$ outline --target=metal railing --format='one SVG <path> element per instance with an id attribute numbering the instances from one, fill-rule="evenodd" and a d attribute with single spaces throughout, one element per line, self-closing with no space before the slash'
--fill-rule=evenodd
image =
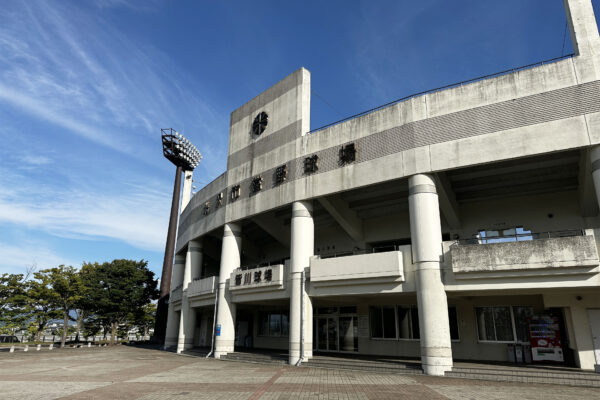
<path id="1" fill-rule="evenodd" d="M 487 244 L 502 243 L 522 241 L 567 237 L 584 236 L 586 235 L 585 230 L 581 229 L 573 229 L 569 230 L 552 231 L 531 233 L 517 233 L 510 235 L 498 235 L 483 237 L 475 237 L 467 239 L 459 239 L 455 241 L 455 244 L 462 245 L 476 245 Z"/>
<path id="2" fill-rule="evenodd" d="M 482 76 L 459 82 L 415 93 L 362 112 L 350 116 L 309 131 L 308 133 L 312 134 L 330 127 L 347 121 L 356 118 L 363 116 L 401 102 L 424 95 L 441 91 L 487 79 L 496 77 L 535 67 L 573 57 L 573 53 L 570 54 L 541 61 L 523 66 L 517 67 L 499 72 Z"/>
<path id="3" fill-rule="evenodd" d="M 378 246 L 367 249 L 362 249 L 356 248 L 352 250 L 347 251 L 343 251 L 330 253 L 318 254 L 321 259 L 334 258 L 350 256 L 367 254 L 397 251 L 403 246 L 397 245 L 390 245 L 388 246 Z"/>
<path id="4" fill-rule="evenodd" d="M 259 268 L 272 266 L 277 265 L 284 265 L 286 259 L 279 259 L 281 260 L 277 260 L 265 262 L 257 264 L 246 265 L 239 268 L 241 270 L 250 270 Z"/>

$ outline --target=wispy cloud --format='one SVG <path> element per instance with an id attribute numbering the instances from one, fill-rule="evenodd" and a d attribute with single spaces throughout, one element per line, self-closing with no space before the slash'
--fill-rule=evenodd
<path id="1" fill-rule="evenodd" d="M 155 48 L 137 42 L 105 22 L 100 13 L 86 12 L 81 4 L 39 1 L 34 4 L 27 2 L 12 2 L 0 12 L 0 79 L 0 102 L 63 128 L 94 142 L 143 159 L 145 150 L 150 152 L 148 138 L 157 135 L 158 129 L 174 122 L 185 125 L 193 132 L 209 132 L 226 127 L 226 118 L 201 98 L 202 89 L 198 82 L 172 63 L 167 56 Z M 96 2 L 98 7 L 133 6 L 139 3 L 112 0 Z M 206 135 L 205 140 L 216 140 Z"/>
<path id="2" fill-rule="evenodd" d="M 0 224 L 9 224 L 42 230 L 56 236 L 81 239 L 114 239 L 142 249 L 160 251 L 164 245 L 168 207 L 170 196 L 148 181 L 146 185 L 129 183 L 121 186 L 118 193 L 98 191 L 83 182 L 72 188 L 60 189 L 38 184 L 28 183 L 26 177 L 13 174 L 10 178 L 4 174 L 0 179 L 0 186 L 7 188 L 0 193 Z"/>
<path id="3" fill-rule="evenodd" d="M 15 245 L 0 243 L 0 273 L 8 273 L 23 274 L 30 268 L 37 270 L 54 267 L 62 264 L 77 267 L 81 266 L 81 261 L 75 261 L 66 259 L 52 250 L 47 248 L 40 242 L 31 241 Z"/>

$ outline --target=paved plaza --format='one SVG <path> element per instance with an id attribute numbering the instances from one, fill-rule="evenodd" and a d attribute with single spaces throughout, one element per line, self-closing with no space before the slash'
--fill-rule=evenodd
<path id="1" fill-rule="evenodd" d="M 243 363 L 186 356 L 150 349 L 117 346 L 105 348 L 59 349 L 53 351 L 0 353 L 0 399 L 182 399 L 337 399 L 571 399 L 600 399 L 600 389 L 544 385 L 493 382 L 339 370 L 332 370 Z"/>

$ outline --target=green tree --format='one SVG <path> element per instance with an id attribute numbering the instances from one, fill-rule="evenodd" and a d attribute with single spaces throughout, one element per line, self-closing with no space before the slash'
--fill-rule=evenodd
<path id="1" fill-rule="evenodd" d="M 80 275 L 76 269 L 70 266 L 61 265 L 58 267 L 39 271 L 39 278 L 47 282 L 49 287 L 53 293 L 53 298 L 52 302 L 54 310 L 58 310 L 62 313 L 63 321 L 63 325 L 61 343 L 61 347 L 65 346 L 69 323 L 69 312 L 74 309 L 84 294 L 84 287 L 82 283 Z"/>
<path id="2" fill-rule="evenodd" d="M 39 341 L 41 334 L 46 327 L 49 321 L 61 317 L 61 313 L 57 308 L 59 301 L 59 295 L 51 287 L 50 276 L 43 272 L 35 272 L 33 280 L 27 282 L 26 303 L 26 311 L 28 319 L 30 319 L 30 325 L 34 340 Z"/>
<path id="3" fill-rule="evenodd" d="M 9 274 L 5 273 L 0 276 L 0 329 L 3 333 L 12 334 L 14 330 L 21 327 L 27 319 L 26 312 L 26 283 L 27 275 L 19 274 Z"/>
<path id="4" fill-rule="evenodd" d="M 143 260 L 139 261 L 120 259 L 100 264 L 96 263 L 85 263 L 82 267 L 81 274 L 82 280 L 87 292 L 83 307 L 89 312 L 100 316 L 108 322 L 111 330 L 111 343 L 115 342 L 118 327 L 132 319 L 132 315 L 139 313 L 143 306 L 158 298 L 157 281 L 154 277 L 154 273 L 147 268 L 147 262 Z"/>
<path id="5" fill-rule="evenodd" d="M 144 337 L 148 336 L 150 329 L 154 327 L 155 323 L 156 311 L 157 307 L 156 303 L 148 303 L 141 308 L 134 316 L 134 324 L 142 334 Z"/>

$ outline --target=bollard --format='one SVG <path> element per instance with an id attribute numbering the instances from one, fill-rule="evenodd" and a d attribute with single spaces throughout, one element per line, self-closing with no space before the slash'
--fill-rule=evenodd
<path id="1" fill-rule="evenodd" d="M 36 351 L 40 351 L 41 349 L 41 344 L 38 344 L 36 347 Z"/>
<path id="2" fill-rule="evenodd" d="M 91 342 L 88 342 L 88 347 L 87 345 L 88 348 L 91 347 Z"/>
<path id="3" fill-rule="evenodd" d="M 10 353 L 14 353 L 15 349 L 14 345 L 12 346 L 11 347 L 9 351 Z"/>
<path id="4" fill-rule="evenodd" d="M 52 342 L 49 346 L 49 350 L 53 350 L 53 344 Z"/>
<path id="5" fill-rule="evenodd" d="M 29 345 L 25 345 L 24 352 L 27 352 L 29 349 Z"/>

